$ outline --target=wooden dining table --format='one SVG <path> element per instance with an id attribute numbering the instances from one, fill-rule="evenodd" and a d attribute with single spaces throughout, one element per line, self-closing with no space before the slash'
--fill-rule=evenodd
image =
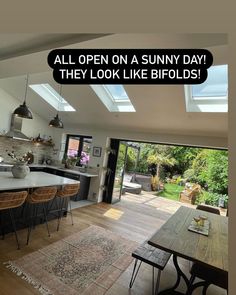
<path id="1" fill-rule="evenodd" d="M 222 216 L 199 210 L 190 208 L 185 206 L 181 206 L 153 236 L 149 239 L 148 243 L 153 246 L 161 249 L 173 254 L 173 260 L 177 274 L 177 280 L 174 286 L 166 290 L 161 291 L 159 294 L 184 294 L 177 291 L 181 278 L 185 281 L 187 287 L 189 282 L 188 278 L 181 269 L 178 263 L 178 257 L 184 258 L 190 261 L 197 262 L 210 268 L 223 271 L 224 272 L 228 272 L 228 217 Z M 208 236 L 187 230 L 194 218 L 200 215 L 206 216 L 209 223 L 209 232 Z"/>

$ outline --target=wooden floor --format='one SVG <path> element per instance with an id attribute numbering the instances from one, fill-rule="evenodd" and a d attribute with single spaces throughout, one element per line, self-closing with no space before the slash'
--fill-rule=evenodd
<path id="1" fill-rule="evenodd" d="M 127 238 L 141 243 L 156 231 L 173 213 L 182 204 L 165 203 L 158 201 L 158 197 L 150 195 L 145 197 L 141 195 L 139 200 L 136 196 L 128 195 L 122 197 L 122 201 L 114 205 L 102 203 L 79 208 L 73 210 L 74 222 L 72 227 L 70 217 L 63 218 L 60 231 L 56 232 L 56 221 L 50 221 L 51 238 L 47 236 L 46 229 L 44 224 L 37 226 L 32 233 L 30 244 L 25 246 L 26 236 L 26 230 L 19 231 L 19 235 L 21 244 L 21 250 L 16 250 L 16 244 L 14 235 L 10 234 L 6 235 L 5 240 L 0 240 L 0 295 L 17 295 L 21 294 L 26 295 L 39 294 L 37 290 L 21 279 L 15 274 L 6 269 L 3 263 L 9 260 L 13 260 L 72 234 L 85 228 L 92 224 L 100 226 L 122 235 Z M 150 266 L 144 264 L 141 266 L 139 274 L 131 290 L 128 287 L 133 265 L 133 262 L 108 291 L 105 295 L 124 295 L 129 294 L 140 295 L 151 294 L 151 278 L 152 270 Z M 175 282 L 175 272 L 171 260 L 163 271 L 160 289 L 170 286 Z M 226 295 L 225 291 L 219 288 L 213 286 L 208 289 L 208 295 Z M 181 266 L 187 273 L 189 269 L 189 261 L 181 260 Z M 194 294 L 201 294 L 201 290 L 197 290 Z"/>

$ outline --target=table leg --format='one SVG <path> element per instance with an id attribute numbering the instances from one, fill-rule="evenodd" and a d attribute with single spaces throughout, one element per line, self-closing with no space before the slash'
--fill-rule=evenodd
<path id="1" fill-rule="evenodd" d="M 186 291 L 189 283 L 189 280 L 185 274 L 183 273 L 178 264 L 177 257 L 177 256 L 173 254 L 173 261 L 176 270 L 177 276 L 177 278 L 176 282 L 173 287 L 169 288 L 165 290 L 160 291 L 158 294 L 159 295 L 172 295 L 176 294 L 177 295 L 184 294 L 186 293 L 180 293 L 182 292 L 176 291 L 180 283 L 182 277 L 186 285 Z"/>

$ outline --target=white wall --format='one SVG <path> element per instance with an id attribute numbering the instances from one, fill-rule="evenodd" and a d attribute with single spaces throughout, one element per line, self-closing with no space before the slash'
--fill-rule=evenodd
<path id="1" fill-rule="evenodd" d="M 20 102 L 11 96 L 2 89 L 0 87 L 0 134 L 4 134 L 5 132 L 9 131 L 10 126 L 11 116 L 13 112 L 20 104 Z M 49 127 L 47 122 L 37 115 L 37 114 L 33 113 L 33 120 L 23 119 L 22 130 L 23 133 L 29 137 L 35 137 L 40 133 L 41 136 L 46 135 L 47 137 L 50 136 L 54 137 L 55 130 L 54 129 Z"/>

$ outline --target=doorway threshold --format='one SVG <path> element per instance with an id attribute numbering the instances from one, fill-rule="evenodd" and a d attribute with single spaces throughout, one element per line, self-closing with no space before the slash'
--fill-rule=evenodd
<path id="1" fill-rule="evenodd" d="M 92 205 L 96 203 L 93 201 L 88 200 L 72 201 L 71 199 L 71 208 L 74 209 L 82 207 Z"/>

